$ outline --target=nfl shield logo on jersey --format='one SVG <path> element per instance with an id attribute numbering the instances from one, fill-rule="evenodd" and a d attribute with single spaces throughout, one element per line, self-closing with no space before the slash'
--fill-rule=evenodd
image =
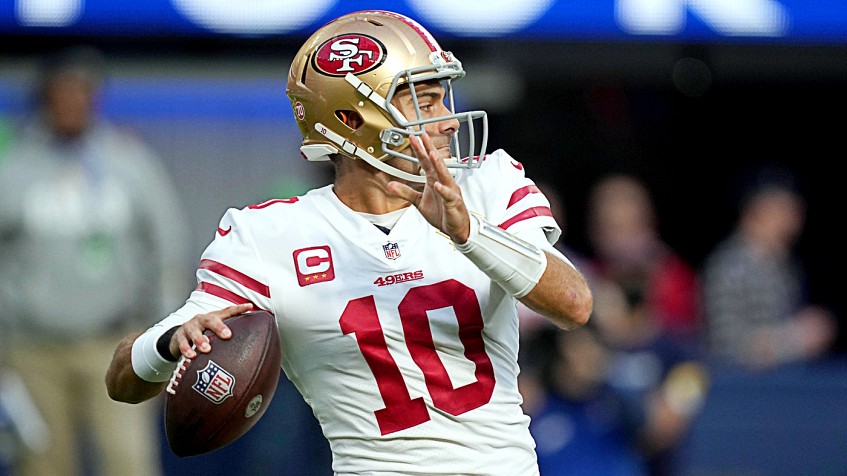
<path id="1" fill-rule="evenodd" d="M 193 389 L 214 403 L 219 404 L 229 397 L 233 395 L 234 381 L 234 376 L 213 361 L 210 360 L 204 369 L 197 371 L 197 380 L 192 386 Z"/>
<path id="2" fill-rule="evenodd" d="M 385 254 L 386 258 L 394 260 L 400 257 L 400 253 L 398 243 L 389 242 L 382 246 Z"/>

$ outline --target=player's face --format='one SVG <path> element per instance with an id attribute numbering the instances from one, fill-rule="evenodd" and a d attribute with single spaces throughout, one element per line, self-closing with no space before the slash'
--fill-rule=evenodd
<path id="1" fill-rule="evenodd" d="M 414 120 L 419 112 L 422 119 L 437 117 L 452 114 L 445 104 L 445 89 L 439 81 L 422 82 L 414 85 L 417 97 L 417 112 L 412 93 L 409 88 L 405 88 L 397 93 L 392 100 L 392 104 L 397 107 L 404 117 L 410 120 Z M 452 137 L 459 129 L 459 121 L 455 119 L 446 119 L 446 120 L 425 124 L 424 129 L 430 137 L 439 155 L 443 159 L 449 158 L 451 154 L 449 145 Z"/>

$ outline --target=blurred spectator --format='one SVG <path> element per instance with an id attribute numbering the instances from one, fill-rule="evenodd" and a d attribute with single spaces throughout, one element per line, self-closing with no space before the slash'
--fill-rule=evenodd
<path id="1" fill-rule="evenodd" d="M 594 312 L 588 326 L 567 332 L 548 325 L 527 325 L 537 321 L 530 310 L 521 307 L 521 372 L 519 380 L 525 412 L 532 417 L 530 428 L 536 438 L 540 470 L 542 475 L 643 475 L 662 476 L 674 474 L 676 453 L 704 401 L 709 377 L 694 348 L 682 347 L 678 338 L 695 333 L 699 302 L 696 272 L 672 252 L 657 236 L 654 212 L 646 188 L 634 178 L 626 176 L 611 176 L 597 185 L 592 194 L 593 230 L 600 253 L 596 263 L 567 248 L 562 238 L 556 246 L 586 274 L 595 296 Z M 565 224 L 565 210 L 559 194 L 547 184 L 539 183 L 560 226 Z"/>
<path id="2" fill-rule="evenodd" d="M 545 476 L 591 476 L 598 475 L 635 476 L 648 474 L 643 458 L 633 442 L 636 419 L 621 397 L 606 381 L 610 357 L 609 352 L 599 340 L 589 321 L 589 325 L 568 332 L 548 325 L 534 333 L 521 348 L 522 368 L 539 375 L 540 387 L 524 410 L 531 416 L 530 430 L 536 441 L 540 473 Z"/>
<path id="3" fill-rule="evenodd" d="M 815 358 L 827 352 L 836 337 L 837 329 L 832 311 L 807 303 L 803 265 L 793 251 L 805 225 L 805 201 L 791 172 L 776 166 L 765 166 L 750 179 L 740 200 L 735 229 L 715 247 L 705 261 L 702 271 L 705 318 L 710 349 L 714 355 L 731 362 L 758 369 Z"/>
<path id="4" fill-rule="evenodd" d="M 590 190 L 587 208 L 587 231 L 593 250 L 591 274 L 620 283 L 645 279 L 644 299 L 651 315 L 655 316 L 662 327 L 673 337 L 693 341 L 698 338 L 701 324 L 700 291 L 696 269 L 680 257 L 659 235 L 657 218 L 653 201 L 645 184 L 637 177 L 621 174 L 614 174 L 602 178 Z"/>
<path id="5" fill-rule="evenodd" d="M 626 284 L 607 281 L 594 283 L 595 307 L 591 320 L 608 350 L 608 364 L 607 383 L 623 400 L 627 415 L 631 418 L 632 442 L 642 455 L 652 476 L 678 475 L 681 468 L 677 457 L 682 444 L 701 409 L 707 394 L 709 383 L 708 372 L 696 350 L 671 337 L 656 317 L 646 300 L 649 281 L 645 276 L 640 280 L 631 278 Z"/>
<path id="6" fill-rule="evenodd" d="M 3 351 L 8 369 L 23 383 L 46 425 L 47 433 L 24 447 L 15 472 L 23 476 L 68 474 L 153 475 L 160 473 L 157 421 L 159 400 L 129 407 L 109 399 L 102 379 L 114 348 L 127 329 L 142 329 L 161 318 L 166 309 L 172 309 L 192 287 L 186 252 L 187 231 L 174 186 L 155 154 L 136 137 L 107 123 L 99 114 L 97 103 L 104 75 L 104 61 L 101 52 L 81 46 L 47 56 L 37 77 L 34 112 L 11 140 L 0 161 L 0 318 L 4 331 Z"/>

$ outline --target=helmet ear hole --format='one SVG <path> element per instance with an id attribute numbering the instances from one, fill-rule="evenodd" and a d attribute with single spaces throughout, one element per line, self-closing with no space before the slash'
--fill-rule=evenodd
<path id="1" fill-rule="evenodd" d="M 353 110 L 336 110 L 335 113 L 336 117 L 344 124 L 353 130 L 356 130 L 364 124 L 364 120 L 358 112 Z"/>

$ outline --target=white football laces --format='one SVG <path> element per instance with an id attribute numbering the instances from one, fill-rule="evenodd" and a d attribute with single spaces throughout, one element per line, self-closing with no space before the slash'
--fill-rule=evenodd
<path id="1" fill-rule="evenodd" d="M 178 386 L 188 365 L 190 365 L 192 360 L 187 358 L 183 355 L 181 355 L 176 367 L 173 372 L 168 384 L 166 388 L 167 393 L 174 395 L 176 392 L 175 388 Z M 192 349 L 196 348 L 193 344 Z"/>

